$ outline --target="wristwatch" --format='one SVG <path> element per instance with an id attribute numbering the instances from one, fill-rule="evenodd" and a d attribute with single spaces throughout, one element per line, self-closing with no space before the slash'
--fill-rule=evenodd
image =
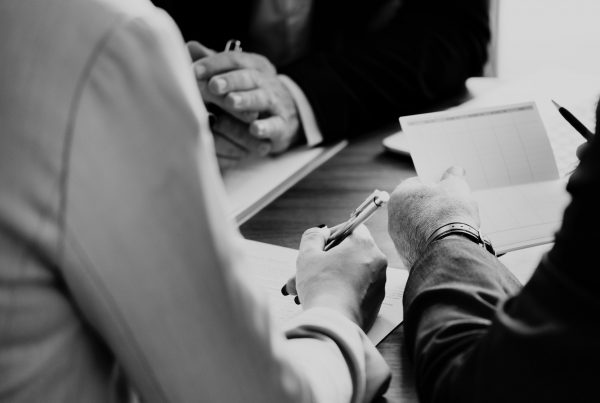
<path id="1" fill-rule="evenodd" d="M 447 237 L 451 235 L 457 235 L 462 236 L 474 242 L 482 247 L 495 256 L 497 255 L 490 240 L 485 237 L 479 230 L 468 224 L 459 222 L 453 222 L 444 225 L 435 230 L 428 239 L 426 243 L 427 247 L 432 243 L 436 241 Z"/>

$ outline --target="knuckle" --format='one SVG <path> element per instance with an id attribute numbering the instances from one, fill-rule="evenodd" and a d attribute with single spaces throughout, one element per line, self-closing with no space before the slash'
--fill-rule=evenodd
<path id="1" fill-rule="evenodd" d="M 262 77 L 262 76 L 259 72 L 259 71 L 253 69 L 251 70 L 247 70 L 247 79 L 250 85 L 257 86 L 255 87 L 261 86 L 263 82 Z"/>
<path id="2" fill-rule="evenodd" d="M 258 64 L 262 67 L 266 67 L 270 65 L 270 61 L 264 55 L 258 54 L 254 54 L 255 57 Z"/>
<path id="3" fill-rule="evenodd" d="M 388 264 L 388 260 L 386 256 L 382 253 L 378 252 L 374 258 L 374 265 L 380 270 L 385 272 L 385 268 L 386 269 Z"/>
<path id="4" fill-rule="evenodd" d="M 242 108 L 243 108 L 244 101 L 243 98 L 240 94 L 236 93 L 229 93 L 225 98 L 225 102 L 228 107 L 234 110 L 238 110 Z"/>
<path id="5" fill-rule="evenodd" d="M 313 227 L 305 230 L 302 236 L 302 238 L 308 239 L 312 239 L 318 237 L 320 233 L 320 229 L 315 227 Z"/>

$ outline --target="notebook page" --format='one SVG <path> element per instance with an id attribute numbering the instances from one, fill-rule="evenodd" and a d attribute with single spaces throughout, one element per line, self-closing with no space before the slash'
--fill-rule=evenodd
<path id="1" fill-rule="evenodd" d="M 478 204 L 481 221 L 481 230 L 492 242 L 497 253 L 503 253 L 537 245 L 553 242 L 555 233 L 559 228 L 562 222 L 563 211 L 571 199 L 566 190 L 567 178 L 557 180 L 540 182 L 500 188 L 479 190 L 473 193 L 474 197 Z"/>
<path id="2" fill-rule="evenodd" d="M 548 68 L 515 80 L 511 80 L 502 84 L 494 90 L 481 94 L 461 105 L 460 108 L 477 108 L 531 101 L 535 102 L 537 108 L 545 125 L 559 171 L 561 177 L 566 176 L 574 169 L 578 162 L 575 152 L 578 146 L 585 141 L 559 113 L 551 101 L 553 99 L 569 110 L 593 132 L 595 125 L 595 108 L 600 95 L 600 75 L 593 75 L 556 68 Z"/>
<path id="3" fill-rule="evenodd" d="M 293 297 L 281 295 L 281 287 L 296 273 L 296 259 L 298 254 L 297 250 L 249 240 L 244 240 L 242 245 L 245 253 L 246 270 L 249 278 L 255 287 L 265 293 L 275 326 L 281 326 L 288 320 L 302 311 L 301 306 L 294 304 Z M 374 344 L 378 344 L 395 328 L 403 321 L 403 310 L 402 299 L 408 275 L 408 270 L 387 268 L 386 294 L 379 313 L 374 324 L 367 335 Z"/>
<path id="4" fill-rule="evenodd" d="M 550 143 L 536 106 L 533 102 L 519 104 L 467 110 L 455 110 L 400 117 L 400 123 L 408 140 L 412 158 L 418 175 L 424 180 L 438 181 L 445 170 L 452 165 L 462 166 L 467 171 L 467 180 L 473 190 L 512 186 L 527 183 L 557 179 L 559 175 Z"/>

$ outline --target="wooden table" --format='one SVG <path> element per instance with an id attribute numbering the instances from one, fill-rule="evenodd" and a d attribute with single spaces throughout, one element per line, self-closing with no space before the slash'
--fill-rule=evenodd
<path id="1" fill-rule="evenodd" d="M 375 189 L 391 192 L 401 180 L 416 175 L 410 156 L 402 156 L 385 151 L 382 145 L 382 139 L 399 127 L 390 127 L 353 141 L 342 151 L 298 183 L 267 207 L 240 227 L 242 234 L 249 239 L 292 248 L 298 248 L 301 235 L 305 229 L 322 224 L 332 226 L 347 219 L 351 211 L 363 201 L 365 197 Z M 392 383 L 382 402 L 417 402 L 413 371 L 403 346 L 403 326 L 400 325 L 378 345 L 378 349 L 390 366 L 393 374 Z M 366 224 L 380 248 L 388 258 L 389 266 L 404 269 L 387 232 L 387 210 L 384 209 L 373 216 Z"/>

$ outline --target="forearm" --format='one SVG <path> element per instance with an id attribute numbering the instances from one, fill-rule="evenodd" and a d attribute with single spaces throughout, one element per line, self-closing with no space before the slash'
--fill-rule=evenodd
<path id="1" fill-rule="evenodd" d="M 448 239 L 434 242 L 412 269 L 404 295 L 405 319 L 405 335 L 409 352 L 415 364 L 418 393 L 423 402 L 438 401 L 470 401 L 467 397 L 479 384 L 472 379 L 485 369 L 473 363 L 474 350 L 484 348 L 483 340 L 494 325 L 499 304 L 520 289 L 519 283 L 509 271 L 492 255 L 479 246 L 466 239 Z M 481 381 L 484 385 L 487 379 L 483 375 Z"/>
<path id="2" fill-rule="evenodd" d="M 394 121 L 402 114 L 414 112 L 456 93 L 462 89 L 466 78 L 479 74 L 486 59 L 486 49 L 489 36 L 487 2 L 478 0 L 456 3 L 433 0 L 417 2 L 408 2 L 386 28 L 381 31 L 335 45 L 335 49 L 322 49 L 281 70 L 295 81 L 303 89 L 315 112 L 320 127 L 326 139 L 355 135 L 375 125 Z"/>
<path id="3" fill-rule="evenodd" d="M 405 296 L 407 341 L 416 364 L 418 387 L 424 401 L 498 401 L 580 401 L 589 393 L 595 374 L 594 370 L 600 362 L 600 350 L 595 347 L 600 331 L 597 319 L 600 315 L 598 289 L 600 277 L 594 265 L 594 247 L 598 242 L 595 230 L 598 226 L 597 193 L 600 161 L 596 142 L 568 184 L 573 199 L 565 214 L 563 225 L 557 236 L 554 248 L 542 260 L 532 278 L 517 296 L 509 297 L 519 289 L 507 271 L 491 255 L 467 241 L 448 240 L 446 244 L 432 245 L 412 270 Z"/>
<path id="4" fill-rule="evenodd" d="M 461 253 L 457 252 L 457 245 L 449 245 L 439 252 L 445 259 L 425 258 L 422 264 L 437 266 L 437 270 L 424 270 L 408 283 L 405 320 L 407 342 L 415 364 L 418 391 L 422 402 L 478 402 L 585 401 L 594 386 L 600 355 L 596 343 L 600 335 L 598 323 L 598 301 L 593 302 L 585 291 L 570 279 L 563 275 L 545 258 L 532 278 L 517 296 L 510 297 L 518 288 L 503 269 L 493 264 L 483 264 L 488 258 L 472 260 L 478 268 L 460 259 L 462 268 L 453 264 Z M 478 275 L 464 275 L 465 266 L 470 271 L 479 271 Z M 428 278 L 419 280 L 422 274 Z"/>

